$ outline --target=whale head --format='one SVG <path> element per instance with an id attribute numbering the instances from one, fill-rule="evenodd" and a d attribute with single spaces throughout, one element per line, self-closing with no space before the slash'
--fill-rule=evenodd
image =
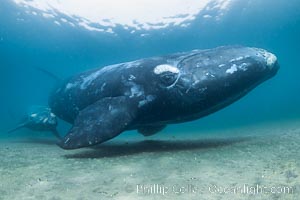
<path id="1" fill-rule="evenodd" d="M 171 110 L 174 121 L 186 121 L 204 116 L 214 112 L 234 102 L 242 97 L 261 83 L 275 75 L 279 68 L 277 57 L 273 54 L 263 49 L 247 47 L 220 47 L 215 49 L 203 50 L 197 50 L 180 60 L 177 66 L 167 65 L 161 65 L 156 68 L 157 73 L 165 74 L 164 81 L 169 82 L 166 87 L 167 95 L 163 98 L 168 99 L 168 110 Z"/>

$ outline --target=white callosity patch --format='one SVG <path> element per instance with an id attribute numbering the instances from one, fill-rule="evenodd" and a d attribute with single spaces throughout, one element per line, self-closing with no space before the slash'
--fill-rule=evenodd
<path id="1" fill-rule="evenodd" d="M 277 59 L 277 57 L 273 54 L 263 49 L 253 48 L 258 51 L 266 61 L 267 66 L 270 68 L 272 68 L 275 63 L 276 63 Z"/>
<path id="2" fill-rule="evenodd" d="M 237 71 L 238 71 L 237 65 L 235 64 L 234 64 L 230 67 L 232 68 L 227 69 L 226 72 L 227 73 L 232 74 Z"/>
<path id="3" fill-rule="evenodd" d="M 165 64 L 161 64 L 163 65 L 159 65 L 154 68 L 154 73 L 156 74 L 160 74 L 165 72 L 178 73 L 179 73 L 179 69 L 176 67 L 171 65 Z"/>
<path id="4" fill-rule="evenodd" d="M 187 27 L 192 21 L 195 20 L 197 15 L 208 11 L 215 14 L 205 15 L 205 19 L 210 18 L 218 20 L 228 9 L 232 0 L 184 0 L 186 1 L 178 0 L 167 1 L 155 0 L 128 0 L 124 1 L 116 0 L 112 0 L 108 1 L 104 0 L 84 0 L 86 1 L 78 0 L 11 0 L 18 5 L 22 6 L 27 9 L 29 14 L 38 15 L 51 19 L 52 18 L 54 22 L 68 24 L 73 26 L 75 24 L 88 30 L 101 32 L 114 33 L 114 28 L 121 26 L 132 33 L 136 32 L 136 30 L 145 30 L 162 29 L 171 26 Z M 67 17 L 64 18 L 58 17 L 62 15 Z M 34 9 L 34 13 L 30 11 Z"/>
<path id="5" fill-rule="evenodd" d="M 245 63 L 243 63 L 237 67 L 243 71 L 247 71 L 249 64 Z"/>
<path id="6" fill-rule="evenodd" d="M 267 65 L 270 67 L 272 67 L 277 60 L 277 58 L 274 54 L 270 53 L 267 53 L 266 58 L 268 59 L 266 59 L 267 61 Z"/>

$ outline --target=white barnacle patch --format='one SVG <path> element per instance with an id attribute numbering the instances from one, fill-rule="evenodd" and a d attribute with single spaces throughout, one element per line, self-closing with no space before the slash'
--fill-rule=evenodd
<path id="1" fill-rule="evenodd" d="M 238 70 L 237 66 L 238 65 L 234 64 L 230 67 L 232 68 L 227 69 L 226 72 L 227 73 L 232 74 Z"/>
<path id="2" fill-rule="evenodd" d="M 221 64 L 217 66 L 220 68 L 221 68 L 227 65 L 223 64 Z"/>
<path id="3" fill-rule="evenodd" d="M 177 67 L 170 65 L 166 64 L 162 64 L 157 66 L 154 68 L 154 73 L 156 74 L 160 74 L 165 72 L 169 72 L 178 74 L 179 73 L 179 69 Z"/>

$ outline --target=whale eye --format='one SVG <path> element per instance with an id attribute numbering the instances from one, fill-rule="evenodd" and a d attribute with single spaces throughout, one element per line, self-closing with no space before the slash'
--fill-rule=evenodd
<path id="1" fill-rule="evenodd" d="M 169 72 L 165 72 L 161 74 L 160 75 L 160 79 L 163 86 L 170 86 L 175 83 L 176 79 L 177 81 L 178 74 L 176 73 Z"/>
<path id="2" fill-rule="evenodd" d="M 161 85 L 165 87 L 171 86 L 171 85 L 175 83 L 178 77 L 179 73 L 179 69 L 177 67 L 167 64 L 163 64 L 156 66 L 154 69 L 154 73 L 158 75 L 160 77 Z"/>

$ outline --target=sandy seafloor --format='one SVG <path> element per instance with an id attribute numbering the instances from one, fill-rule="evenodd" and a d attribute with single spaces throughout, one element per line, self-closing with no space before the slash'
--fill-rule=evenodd
<path id="1" fill-rule="evenodd" d="M 141 136 L 127 134 L 110 142 L 96 147 L 70 151 L 63 150 L 56 146 L 53 139 L 40 136 L 20 137 L 10 137 L 6 139 L 1 139 L 0 152 L 1 156 L 0 171 L 0 199 L 47 199 L 51 200 L 68 199 L 82 200 L 105 199 L 190 199 L 205 200 L 216 199 L 220 200 L 243 199 L 275 200 L 279 199 L 286 200 L 292 199 L 300 200 L 300 120 L 291 120 L 289 121 L 278 121 L 221 130 L 212 130 L 196 135 L 196 131 L 188 133 L 176 134 L 167 131 L 146 139 Z M 216 191 L 216 188 L 228 189 L 226 193 Z M 264 192 L 252 188 L 265 187 Z M 234 188 L 246 188 L 234 192 Z"/>

